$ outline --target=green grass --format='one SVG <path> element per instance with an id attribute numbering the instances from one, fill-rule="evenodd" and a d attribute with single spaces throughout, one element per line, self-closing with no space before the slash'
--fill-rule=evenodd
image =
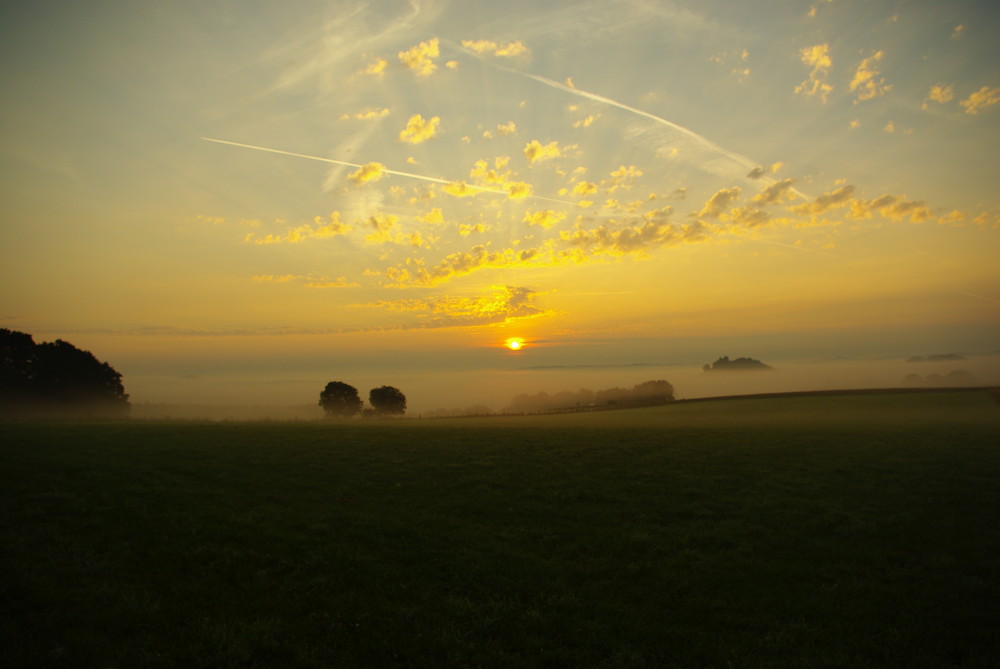
<path id="1" fill-rule="evenodd" d="M 932 394 L 745 399 L 588 414 L 411 421 L 327 423 L 220 423 L 0 424 L 0 667 L 703 667 L 994 667 L 1000 663 L 1000 406 L 984 392 Z"/>

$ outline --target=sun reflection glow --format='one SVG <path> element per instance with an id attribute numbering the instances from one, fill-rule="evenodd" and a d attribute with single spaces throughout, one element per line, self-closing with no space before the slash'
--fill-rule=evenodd
<path id="1" fill-rule="evenodd" d="M 524 345 L 524 340 L 517 338 L 510 338 L 506 340 L 505 344 L 508 349 L 512 351 L 517 351 L 522 349 Z"/>

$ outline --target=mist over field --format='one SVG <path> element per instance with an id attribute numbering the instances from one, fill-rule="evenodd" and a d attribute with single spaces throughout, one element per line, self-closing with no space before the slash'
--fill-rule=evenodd
<path id="1" fill-rule="evenodd" d="M 775 369 L 758 371 L 706 372 L 701 367 L 711 359 L 682 363 L 531 365 L 529 357 L 521 358 L 505 367 L 486 367 L 471 370 L 449 369 L 366 370 L 346 368 L 342 371 L 293 368 L 286 370 L 222 370 L 181 376 L 132 374 L 129 378 L 134 418 L 289 419 L 322 418 L 317 396 L 329 380 L 340 380 L 357 387 L 363 399 L 371 388 L 387 384 L 400 388 L 407 398 L 407 415 L 411 417 L 440 410 L 480 412 L 484 408 L 494 412 L 504 412 L 516 395 L 626 387 L 661 378 L 673 384 L 676 400 L 723 395 L 842 389 L 975 386 L 1000 385 L 1000 355 L 930 354 L 890 358 L 786 361 L 762 358 Z"/>

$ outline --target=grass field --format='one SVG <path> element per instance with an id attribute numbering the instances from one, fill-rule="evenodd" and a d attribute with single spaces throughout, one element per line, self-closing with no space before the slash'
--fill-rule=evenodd
<path id="1" fill-rule="evenodd" d="M 263 423 L 0 424 L 0 667 L 1000 667 L 1000 405 L 985 391 L 743 399 L 586 414 L 387 422 Z"/>

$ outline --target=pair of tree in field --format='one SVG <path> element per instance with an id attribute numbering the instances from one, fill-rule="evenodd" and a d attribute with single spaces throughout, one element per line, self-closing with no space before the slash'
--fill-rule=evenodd
<path id="1" fill-rule="evenodd" d="M 404 394 L 398 389 L 392 386 L 380 386 L 369 391 L 369 402 L 372 408 L 362 411 L 362 402 L 356 388 L 344 382 L 334 381 L 328 383 L 325 388 L 320 394 L 319 404 L 325 411 L 328 417 L 350 417 L 360 413 L 379 415 L 401 415 L 405 413 L 406 407 L 406 399 Z"/>

